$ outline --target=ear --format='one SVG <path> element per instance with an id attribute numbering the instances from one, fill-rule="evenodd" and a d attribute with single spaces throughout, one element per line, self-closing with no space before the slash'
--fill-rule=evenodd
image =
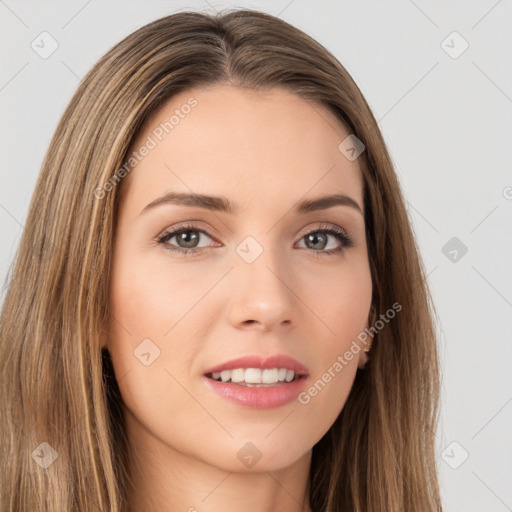
<path id="1" fill-rule="evenodd" d="M 368 355 L 373 339 L 373 335 L 371 335 L 367 341 L 364 349 L 359 352 L 358 363 L 358 368 L 363 369 L 369 359 Z M 372 304 L 370 311 L 366 327 L 367 328 L 374 325 L 377 319 L 376 310 Z"/>
<path id="2" fill-rule="evenodd" d="M 364 369 L 366 364 L 369 359 L 367 354 L 368 353 L 363 350 L 361 350 L 358 357 L 358 368 L 360 369 Z"/>

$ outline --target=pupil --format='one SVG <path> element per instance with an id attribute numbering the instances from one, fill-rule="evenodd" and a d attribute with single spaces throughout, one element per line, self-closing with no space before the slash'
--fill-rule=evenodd
<path id="1" fill-rule="evenodd" d="M 179 237 L 181 241 L 185 242 L 187 245 L 187 248 L 190 247 L 195 247 L 194 242 L 198 243 L 197 242 L 199 237 L 196 234 L 192 236 L 189 236 L 190 233 L 195 233 L 192 231 L 188 231 L 181 233 L 180 237 Z M 189 245 L 187 244 L 191 244 L 192 245 Z M 192 240 L 189 239 L 191 238 Z"/>
<path id="2" fill-rule="evenodd" d="M 312 244 L 316 244 L 319 238 L 325 238 L 325 235 L 321 234 L 320 235 L 310 234 L 312 235 L 308 235 L 308 239 L 314 243 Z M 317 248 L 319 247 L 315 247 L 313 248 Z M 323 248 L 322 246 L 321 248 Z"/>

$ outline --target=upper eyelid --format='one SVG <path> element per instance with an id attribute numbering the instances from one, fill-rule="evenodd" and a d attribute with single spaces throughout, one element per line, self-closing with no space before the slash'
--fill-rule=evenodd
<path id="1" fill-rule="evenodd" d="M 171 239 L 181 231 L 194 230 L 204 234 L 214 240 L 215 242 L 220 243 L 215 236 L 210 234 L 206 228 L 203 228 L 196 224 L 197 221 L 189 221 L 189 223 L 185 223 L 176 227 L 169 228 L 163 231 L 156 239 L 160 240 L 167 236 L 172 234 Z M 307 234 L 312 232 L 332 229 L 334 231 L 339 230 L 343 231 L 350 239 L 352 237 L 344 227 L 338 226 L 332 223 L 322 222 L 320 220 L 320 225 L 307 228 L 299 238 L 301 238 Z"/>
<path id="2" fill-rule="evenodd" d="M 208 229 L 196 225 L 196 221 L 191 221 L 188 223 L 184 223 L 183 225 L 179 225 L 175 227 L 167 228 L 160 233 L 156 238 L 158 240 L 172 233 L 173 237 L 174 236 L 181 231 L 195 230 L 204 234 L 208 236 L 213 239 L 215 239 L 215 236 L 210 234 Z"/>

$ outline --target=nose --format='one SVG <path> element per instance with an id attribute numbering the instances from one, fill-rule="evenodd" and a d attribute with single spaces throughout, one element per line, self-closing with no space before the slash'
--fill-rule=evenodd
<path id="1" fill-rule="evenodd" d="M 275 250 L 264 249 L 260 256 L 252 263 L 248 263 L 242 259 L 238 261 L 233 272 L 232 294 L 230 304 L 229 316 L 231 324 L 237 328 L 256 328 L 266 331 L 293 327 L 299 314 L 298 307 L 300 303 L 294 289 L 298 286 L 294 279 L 290 269 L 284 270 L 284 263 Z"/>

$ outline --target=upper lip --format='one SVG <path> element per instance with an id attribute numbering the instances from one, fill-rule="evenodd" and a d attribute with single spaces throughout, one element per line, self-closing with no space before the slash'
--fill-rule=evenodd
<path id="1" fill-rule="evenodd" d="M 205 375 L 210 373 L 219 372 L 223 370 L 229 370 L 241 368 L 257 368 L 264 369 L 285 368 L 289 370 L 293 370 L 297 375 L 308 375 L 308 369 L 294 358 L 283 354 L 277 354 L 275 355 L 266 356 L 256 355 L 249 355 L 230 360 L 210 368 L 204 372 Z"/>

